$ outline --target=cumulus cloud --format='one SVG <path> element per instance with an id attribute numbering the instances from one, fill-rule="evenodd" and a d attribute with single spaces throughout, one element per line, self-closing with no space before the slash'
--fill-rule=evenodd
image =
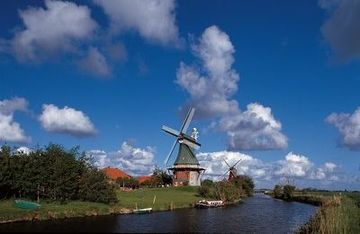
<path id="1" fill-rule="evenodd" d="M 345 61 L 348 61 L 355 58 L 359 58 L 360 54 L 360 29 L 358 25 L 360 18 L 360 2 L 357 0 L 320 0 L 319 3 L 320 7 L 327 10 L 330 15 L 328 19 L 324 23 L 322 26 L 321 31 L 325 39 L 330 45 L 332 49 L 339 58 Z"/>
<path id="2" fill-rule="evenodd" d="M 98 166 L 99 168 L 103 168 L 109 166 L 118 168 L 133 176 L 146 175 L 151 174 L 155 167 L 154 156 L 156 150 L 152 147 L 148 146 L 145 148 L 138 148 L 126 141 L 122 143 L 121 147 L 118 151 L 112 152 L 107 152 L 100 150 L 95 150 L 87 151 L 88 155 L 91 155 L 94 161 L 94 165 Z"/>
<path id="3" fill-rule="evenodd" d="M 13 52 L 19 61 L 38 61 L 46 58 L 59 52 L 75 50 L 77 41 L 89 39 L 98 25 L 96 23 L 91 17 L 90 10 L 87 6 L 81 6 L 72 2 L 47 0 L 45 2 L 45 8 L 39 8 L 29 7 L 28 9 L 19 11 L 19 15 L 24 25 L 23 29 L 17 31 L 11 43 L 12 43 Z"/>
<path id="4" fill-rule="evenodd" d="M 52 132 L 69 134 L 75 136 L 81 137 L 90 136 L 96 133 L 96 129 L 90 120 L 88 116 L 87 116 L 82 112 L 66 106 L 62 109 L 52 104 L 44 104 L 42 113 L 39 117 L 39 120 L 43 128 L 47 131 Z"/>
<path id="5" fill-rule="evenodd" d="M 358 107 L 352 114 L 346 113 L 333 113 L 329 115 L 326 119 L 326 122 L 334 126 L 339 130 L 340 136 L 339 145 L 345 147 L 349 148 L 351 150 L 360 150 L 360 107 Z"/>
<path id="6" fill-rule="evenodd" d="M 27 106 L 28 104 L 25 98 L 20 98 L 16 97 L 11 99 L 7 99 L 0 101 L 0 141 L 26 143 L 30 141 L 30 137 L 26 136 L 24 131 L 21 127 L 20 124 L 14 121 L 14 111 L 27 111 Z"/>
<path id="7" fill-rule="evenodd" d="M 184 89 L 191 95 L 186 105 L 195 107 L 197 111 L 195 116 L 198 118 L 215 118 L 212 127 L 227 134 L 228 138 L 228 150 L 252 150 L 259 149 L 263 150 L 274 149 L 279 149 L 287 147 L 287 139 L 285 135 L 281 133 L 281 123 L 273 117 L 270 107 L 265 107 L 257 103 L 252 103 L 247 106 L 247 110 L 243 112 L 240 109 L 237 101 L 232 98 L 238 88 L 239 75 L 233 67 L 235 50 L 228 35 L 220 30 L 217 26 L 212 26 L 206 29 L 198 41 L 192 45 L 194 55 L 199 58 L 202 66 L 190 66 L 181 61 L 177 74 L 176 83 Z"/>
<path id="8" fill-rule="evenodd" d="M 331 162 L 326 162 L 326 163 L 312 172 L 312 173 L 310 176 L 310 178 L 314 179 L 323 180 L 325 179 L 335 181 L 339 179 L 339 177 L 338 176 L 333 174 L 336 168 L 338 168 L 339 167 L 335 164 Z"/>
<path id="9" fill-rule="evenodd" d="M 205 178 L 210 178 L 216 180 L 220 180 L 228 177 L 228 173 L 226 173 L 229 169 L 229 168 L 226 162 L 231 166 L 235 164 L 238 160 L 242 160 L 236 165 L 237 172 L 239 175 L 242 174 L 248 175 L 256 179 L 266 179 L 270 178 L 271 172 L 268 166 L 264 164 L 261 160 L 256 159 L 251 156 L 237 152 L 229 151 L 220 151 L 216 152 L 205 152 L 197 154 L 200 165 L 206 169 L 205 174 Z M 226 174 L 223 178 L 224 173 Z"/>
<path id="10" fill-rule="evenodd" d="M 237 113 L 232 115 L 227 115 L 220 119 L 217 128 L 228 135 L 228 148 L 231 150 L 244 150 L 261 149 L 265 150 L 287 148 L 287 137 L 281 133 L 281 123 L 275 119 L 271 112 L 271 108 L 262 106 L 262 105 L 256 103 L 252 103 L 247 106 L 247 111 Z"/>
<path id="11" fill-rule="evenodd" d="M 200 38 L 198 43 L 192 46 L 195 56 L 199 58 L 203 66 L 203 69 L 193 66 L 189 66 L 182 62 L 180 63 L 180 67 L 177 71 L 177 78 L 176 82 L 190 94 L 191 99 L 188 104 L 197 107 L 197 117 L 212 117 L 230 113 L 237 112 L 238 108 L 238 103 L 234 100 L 228 99 L 237 91 L 237 83 L 239 79 L 239 75 L 237 73 L 232 67 L 234 60 L 233 53 L 234 55 L 235 50 L 228 35 L 220 30 L 217 26 L 211 26 L 205 30 Z M 202 74 L 201 70 L 205 70 Z"/>
<path id="12" fill-rule="evenodd" d="M 275 171 L 274 174 L 278 176 L 291 177 L 304 177 L 309 175 L 310 170 L 313 166 L 313 163 L 305 156 L 298 154 L 294 154 L 293 152 L 289 152 L 285 157 L 285 159 L 279 161 Z"/>
<path id="13" fill-rule="evenodd" d="M 169 0 L 165 1 L 161 0 L 149 0 L 145 1 L 141 0 L 121 0 L 123 1 L 109 0 L 104 1 L 98 0 L 94 0 L 95 3 L 102 7 L 106 15 L 110 18 L 112 30 L 117 32 L 127 30 L 135 30 L 143 37 L 149 40 L 163 44 L 168 44 L 173 43 L 178 44 L 180 40 L 175 18 L 175 6 L 176 8 L 175 0 Z"/>
<path id="14" fill-rule="evenodd" d="M 216 152 L 201 152 L 197 154 L 200 165 L 206 169 L 205 173 L 202 179 L 209 178 L 215 180 L 221 180 L 228 177 L 229 172 L 227 172 L 229 167 L 225 164 L 225 159 L 230 165 L 234 165 L 238 160 L 241 160 L 236 167 L 238 175 L 247 175 L 252 177 L 257 185 L 266 183 L 270 187 L 282 180 L 289 180 L 298 185 L 300 181 L 304 186 L 308 186 L 310 184 L 321 184 L 331 185 L 336 182 L 343 181 L 349 182 L 351 180 L 346 176 L 340 176 L 340 174 L 337 170 L 339 166 L 331 162 L 327 162 L 318 167 L 307 157 L 303 155 L 290 152 L 281 160 L 270 162 L 265 162 L 252 156 L 232 151 L 220 151 Z M 222 176 L 226 172 L 226 176 Z"/>
<path id="15" fill-rule="evenodd" d="M 106 76 L 110 75 L 111 71 L 111 70 L 104 55 L 95 47 L 90 47 L 87 56 L 79 61 L 78 65 L 79 65 L 81 69 L 93 74 L 101 76 Z"/>

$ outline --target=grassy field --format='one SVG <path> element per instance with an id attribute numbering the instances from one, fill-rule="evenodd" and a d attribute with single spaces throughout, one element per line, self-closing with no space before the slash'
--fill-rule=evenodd
<path id="1" fill-rule="evenodd" d="M 155 211 L 189 207 L 195 202 L 201 198 L 197 196 L 197 188 L 191 187 L 179 187 L 177 188 L 172 187 L 168 188 L 152 188 L 140 189 L 128 192 L 125 192 L 118 190 L 117 195 L 119 199 L 118 203 L 110 205 L 100 203 L 73 201 L 64 204 L 56 203 L 51 203 L 41 202 L 41 208 L 38 210 L 25 210 L 16 207 L 14 200 L 0 200 L 0 223 L 24 220 L 43 220 L 55 218 L 64 218 L 90 216 L 125 213 L 129 213 L 135 208 L 137 203 L 138 208 L 144 208 L 152 206 L 154 196 L 156 195 L 156 201 L 153 208 Z"/>
<path id="2" fill-rule="evenodd" d="M 360 207 L 357 205 L 360 200 L 360 193 L 355 193 L 345 192 L 340 193 L 328 192 L 315 193 L 311 192 L 306 194 L 296 194 L 294 200 L 298 200 L 295 198 L 301 196 L 301 199 L 306 196 L 308 200 L 316 200 L 316 201 L 320 198 L 322 199 L 320 208 L 307 224 L 302 227 L 298 232 L 301 233 L 360 233 Z"/>
<path id="3" fill-rule="evenodd" d="M 152 207 L 154 196 L 156 196 L 156 200 L 153 209 L 156 210 L 167 210 L 171 209 L 180 208 L 191 207 L 194 203 L 202 198 L 198 196 L 197 187 L 171 187 L 167 188 L 158 188 L 140 189 L 129 192 L 118 191 L 118 197 L 120 206 L 133 209 L 137 206 L 140 208 Z"/>
<path id="4" fill-rule="evenodd" d="M 41 202 L 41 208 L 37 210 L 28 210 L 17 208 L 13 200 L 2 200 L 0 203 L 0 223 L 9 221 L 30 220 L 42 220 L 54 218 L 62 218 L 77 217 L 97 215 L 101 215 L 110 214 L 120 210 L 115 207 L 100 203 L 87 202 L 75 201 L 69 202 L 65 204 L 55 203 L 49 203 Z"/>

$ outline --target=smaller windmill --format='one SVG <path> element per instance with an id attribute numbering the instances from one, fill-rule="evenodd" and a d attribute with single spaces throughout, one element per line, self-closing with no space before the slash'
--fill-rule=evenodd
<path id="1" fill-rule="evenodd" d="M 239 159 L 236 163 L 231 166 L 230 165 L 224 158 L 224 161 L 228 167 L 229 169 L 221 176 L 223 177 L 229 172 L 228 180 L 232 180 L 232 179 L 237 177 L 237 171 L 236 167 L 238 163 L 242 161 L 244 159 Z"/>

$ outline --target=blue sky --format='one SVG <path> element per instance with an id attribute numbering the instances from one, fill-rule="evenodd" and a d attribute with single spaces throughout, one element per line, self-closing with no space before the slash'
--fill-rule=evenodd
<path id="1" fill-rule="evenodd" d="M 221 173 L 227 170 L 222 158 L 234 163 L 239 157 L 245 160 L 237 169 L 254 177 L 258 186 L 270 186 L 287 177 L 292 177 L 299 186 L 360 189 L 359 164 L 360 135 L 359 86 L 360 31 L 357 23 L 360 16 L 360 4 L 351 0 L 323 0 L 292 3 L 288 1 L 169 1 L 147 1 L 140 4 L 136 1 L 68 1 L 8 1 L 2 4 L 0 22 L 0 139 L 10 145 L 32 147 L 53 142 L 69 147 L 80 145 L 82 150 L 93 152 L 98 166 L 118 166 L 134 174 L 148 174 L 155 164 L 162 165 L 174 139 L 160 131 L 163 123 L 176 129 L 180 127 L 182 119 L 181 110 L 192 104 L 197 110 L 192 126 L 200 130 L 199 160 L 209 173 Z"/>

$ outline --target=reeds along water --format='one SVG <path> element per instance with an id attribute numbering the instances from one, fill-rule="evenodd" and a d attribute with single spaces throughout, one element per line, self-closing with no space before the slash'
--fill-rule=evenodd
<path id="1" fill-rule="evenodd" d="M 356 201 L 345 196 L 335 196 L 324 199 L 319 209 L 315 215 L 307 224 L 300 229 L 298 233 L 322 233 L 326 234 L 339 233 L 360 233 L 360 209 L 356 205 Z"/>

